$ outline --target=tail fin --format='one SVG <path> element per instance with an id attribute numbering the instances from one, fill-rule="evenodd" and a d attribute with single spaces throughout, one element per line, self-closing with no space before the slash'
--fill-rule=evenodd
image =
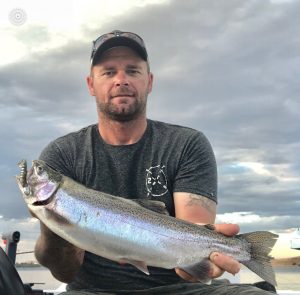
<path id="1" fill-rule="evenodd" d="M 271 261 L 272 257 L 269 254 L 273 247 L 278 237 L 278 235 L 265 231 L 258 231 L 256 232 L 247 233 L 239 235 L 239 237 L 248 241 L 251 245 L 251 260 L 247 261 L 241 261 L 242 265 L 243 264 L 262 278 L 266 281 L 275 286 L 277 285 L 273 268 L 272 269 Z"/>

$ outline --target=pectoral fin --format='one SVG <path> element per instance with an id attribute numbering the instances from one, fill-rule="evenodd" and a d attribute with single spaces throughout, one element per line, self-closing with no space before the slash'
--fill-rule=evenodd
<path id="1" fill-rule="evenodd" d="M 183 266 L 179 266 L 179 268 L 183 270 L 187 273 L 194 277 L 200 282 L 207 284 L 210 284 L 211 282 L 211 277 L 209 276 L 211 265 L 210 267 L 210 263 L 209 259 L 206 258 L 197 263 L 192 265 Z"/>
<path id="2" fill-rule="evenodd" d="M 133 260 L 131 259 L 123 258 L 118 262 L 121 264 L 126 264 L 126 263 L 130 264 L 134 266 L 141 271 L 148 275 L 150 275 L 146 262 L 142 261 Z"/>

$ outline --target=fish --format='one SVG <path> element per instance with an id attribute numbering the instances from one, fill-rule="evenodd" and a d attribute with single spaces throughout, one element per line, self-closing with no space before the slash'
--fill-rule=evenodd
<path id="1" fill-rule="evenodd" d="M 260 231 L 244 233 L 229 237 L 217 232 L 213 226 L 196 224 L 173 217 L 169 215 L 163 202 L 144 199 L 128 199 L 112 195 L 89 188 L 62 174 L 41 160 L 34 160 L 29 171 L 25 170 L 27 166 L 26 161 L 22 160 L 19 165 L 21 173 L 15 177 L 29 210 L 52 231 L 75 246 L 100 256 L 122 264 L 129 263 L 149 275 L 148 266 L 170 269 L 179 268 L 196 278 L 200 282 L 207 283 L 211 280 L 209 276 L 209 257 L 212 252 L 221 252 L 234 258 L 247 267 L 263 279 L 273 285 L 277 285 L 274 271 L 271 264 L 272 258 L 269 254 L 279 235 L 266 231 Z"/>

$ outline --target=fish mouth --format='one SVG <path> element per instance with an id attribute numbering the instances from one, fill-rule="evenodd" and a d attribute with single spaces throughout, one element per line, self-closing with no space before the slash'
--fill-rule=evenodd
<path id="1" fill-rule="evenodd" d="M 53 200 L 55 196 L 55 194 L 51 195 L 49 198 L 42 200 L 38 200 L 32 203 L 31 205 L 34 206 L 45 206 L 51 203 L 52 199 Z"/>

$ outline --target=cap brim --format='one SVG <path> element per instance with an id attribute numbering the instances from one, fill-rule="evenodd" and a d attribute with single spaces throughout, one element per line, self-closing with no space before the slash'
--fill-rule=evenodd
<path id="1" fill-rule="evenodd" d="M 92 59 L 92 65 L 95 65 L 99 60 L 102 54 L 109 49 L 115 47 L 121 46 L 125 46 L 130 48 L 137 52 L 143 60 L 147 61 L 147 54 L 146 49 L 139 44 L 135 41 L 130 38 L 119 36 L 121 37 L 118 37 L 112 38 L 104 42 L 96 51 Z"/>

